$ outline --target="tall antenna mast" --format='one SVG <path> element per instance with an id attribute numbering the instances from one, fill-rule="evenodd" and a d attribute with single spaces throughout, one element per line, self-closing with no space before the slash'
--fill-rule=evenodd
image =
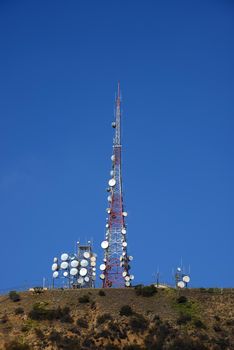
<path id="1" fill-rule="evenodd" d="M 103 288 L 116 287 L 126 287 L 131 286 L 131 282 L 134 278 L 134 276 L 129 274 L 130 267 L 129 263 L 133 258 L 132 256 L 128 256 L 127 251 L 127 232 L 125 220 L 128 214 L 124 211 L 122 187 L 121 150 L 122 152 L 121 137 L 121 104 L 120 85 L 118 82 L 118 89 L 115 104 L 115 121 L 111 124 L 115 131 L 113 142 L 113 153 L 111 157 L 112 163 L 112 168 L 110 173 L 111 177 L 108 183 L 108 200 L 109 204 L 107 210 L 108 215 L 107 219 L 105 240 L 100 244 L 104 250 L 104 255 L 103 264 L 100 265 L 101 273 L 100 277 L 103 281 Z"/>

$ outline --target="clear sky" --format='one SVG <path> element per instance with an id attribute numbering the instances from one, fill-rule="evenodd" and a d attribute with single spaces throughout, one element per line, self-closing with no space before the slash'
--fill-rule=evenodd
<path id="1" fill-rule="evenodd" d="M 84 0 L 33 0 L 0 0 L 0 206 L 1 268 L 0 289 L 42 282 L 42 276 L 50 278 L 52 257 L 66 251 L 73 251 L 77 239 L 84 241 L 92 236 L 100 260 L 102 254 L 100 243 L 104 237 L 107 200 L 106 187 L 111 166 L 113 109 L 117 81 L 120 79 L 123 101 L 123 176 L 125 205 L 128 211 L 128 232 L 129 252 L 135 257 L 131 268 L 138 282 L 148 283 L 159 266 L 163 281 L 171 281 L 172 268 L 177 266 L 182 256 L 185 267 L 191 266 L 192 286 L 234 286 L 234 266 L 233 262 L 234 230 L 233 212 L 234 206 L 234 106 L 233 102 L 234 82 L 234 3 L 230 0 L 174 1 L 158 0 Z"/>

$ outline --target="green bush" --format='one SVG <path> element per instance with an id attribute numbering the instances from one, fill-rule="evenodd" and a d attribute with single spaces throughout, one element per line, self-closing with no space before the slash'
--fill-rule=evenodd
<path id="1" fill-rule="evenodd" d="M 73 322 L 73 321 L 70 315 L 70 311 L 69 307 L 62 307 L 64 308 L 59 307 L 56 309 L 48 309 L 44 307 L 44 304 L 39 303 L 35 303 L 31 311 L 29 313 L 29 317 L 34 320 L 60 320 L 61 322 L 65 322 L 69 323 Z"/>
<path id="2" fill-rule="evenodd" d="M 195 319 L 197 320 L 194 320 L 194 324 L 196 328 L 201 329 L 206 329 L 207 328 L 203 322 L 199 319 Z"/>
<path id="3" fill-rule="evenodd" d="M 24 314 L 24 309 L 21 307 L 17 307 L 15 310 L 15 315 L 19 315 Z"/>
<path id="4" fill-rule="evenodd" d="M 177 298 L 177 303 L 180 304 L 184 304 L 188 302 L 188 300 L 186 296 L 181 296 Z"/>
<path id="5" fill-rule="evenodd" d="M 5 345 L 5 350 L 29 350 L 31 349 L 29 345 L 25 343 L 21 343 L 16 340 L 15 340 Z"/>
<path id="6" fill-rule="evenodd" d="M 158 292 L 157 291 L 156 287 L 154 285 L 146 286 L 141 285 L 137 285 L 136 287 L 135 285 L 135 291 L 138 296 L 149 297 L 153 296 L 153 295 Z"/>
<path id="7" fill-rule="evenodd" d="M 106 293 L 102 290 L 101 289 L 98 293 L 99 296 L 106 296 Z"/>
<path id="8" fill-rule="evenodd" d="M 129 316 L 133 315 L 133 311 L 131 307 L 132 306 L 126 305 L 125 305 L 121 307 L 119 314 L 122 316 Z"/>
<path id="9" fill-rule="evenodd" d="M 192 318 L 191 315 L 185 313 L 181 313 L 178 319 L 177 320 L 177 324 L 180 325 L 185 324 L 191 321 Z"/>
<path id="10" fill-rule="evenodd" d="M 97 317 L 96 324 L 99 325 L 100 325 L 109 320 L 112 320 L 112 316 L 108 313 L 107 313 L 100 315 Z"/>
<path id="11" fill-rule="evenodd" d="M 9 297 L 13 302 L 17 302 L 21 300 L 19 299 L 21 299 L 19 294 L 15 291 L 10 291 L 9 293 Z"/>
<path id="12" fill-rule="evenodd" d="M 148 323 L 148 321 L 143 317 L 145 316 L 138 314 L 136 314 L 130 318 L 130 320 L 129 324 L 131 328 L 134 332 L 142 332 L 147 329 Z"/>
<path id="13" fill-rule="evenodd" d="M 80 297 L 79 297 L 78 301 L 79 299 L 79 303 L 89 303 L 90 301 L 90 297 L 86 294 L 84 295 Z"/>
<path id="14" fill-rule="evenodd" d="M 208 350 L 208 348 L 200 341 L 196 341 L 190 338 L 183 339 L 177 338 L 172 343 L 168 348 L 168 350 Z"/>

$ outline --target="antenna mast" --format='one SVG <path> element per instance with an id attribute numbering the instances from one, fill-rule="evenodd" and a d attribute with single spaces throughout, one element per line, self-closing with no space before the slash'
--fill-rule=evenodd
<path id="1" fill-rule="evenodd" d="M 127 232 L 125 220 L 128 214 L 124 211 L 122 187 L 122 178 L 121 153 L 122 149 L 121 140 L 121 104 L 120 85 L 118 82 L 118 90 L 115 105 L 115 121 L 111 124 L 115 131 L 113 142 L 113 153 L 111 157 L 112 163 L 112 168 L 110 173 L 111 177 L 108 183 L 108 200 L 109 204 L 107 210 L 108 215 L 107 219 L 105 240 L 100 244 L 104 250 L 104 255 L 103 264 L 100 265 L 101 273 L 100 277 L 103 281 L 103 288 L 116 287 L 127 287 L 131 286 L 131 282 L 134 278 L 134 276 L 129 274 L 130 267 L 129 263 L 133 258 L 132 256 L 128 256 L 127 251 Z"/>

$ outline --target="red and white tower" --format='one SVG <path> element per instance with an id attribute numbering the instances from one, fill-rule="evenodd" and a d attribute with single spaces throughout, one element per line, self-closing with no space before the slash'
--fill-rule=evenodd
<path id="1" fill-rule="evenodd" d="M 122 177 L 121 154 L 122 150 L 121 139 L 121 106 L 120 85 L 118 82 L 118 90 L 115 108 L 115 121 L 111 124 L 115 131 L 113 142 L 113 153 L 111 157 L 112 164 L 112 168 L 110 172 L 111 177 L 108 183 L 108 204 L 107 213 L 108 215 L 106 225 L 106 233 L 105 240 L 100 244 L 104 251 L 104 257 L 103 262 L 100 266 L 101 273 L 100 278 L 102 279 L 104 288 L 113 287 L 127 287 L 131 286 L 131 282 L 135 277 L 129 273 L 130 267 L 129 263 L 133 258 L 127 254 L 127 235 L 126 218 L 128 214 L 124 209 L 122 186 Z"/>

